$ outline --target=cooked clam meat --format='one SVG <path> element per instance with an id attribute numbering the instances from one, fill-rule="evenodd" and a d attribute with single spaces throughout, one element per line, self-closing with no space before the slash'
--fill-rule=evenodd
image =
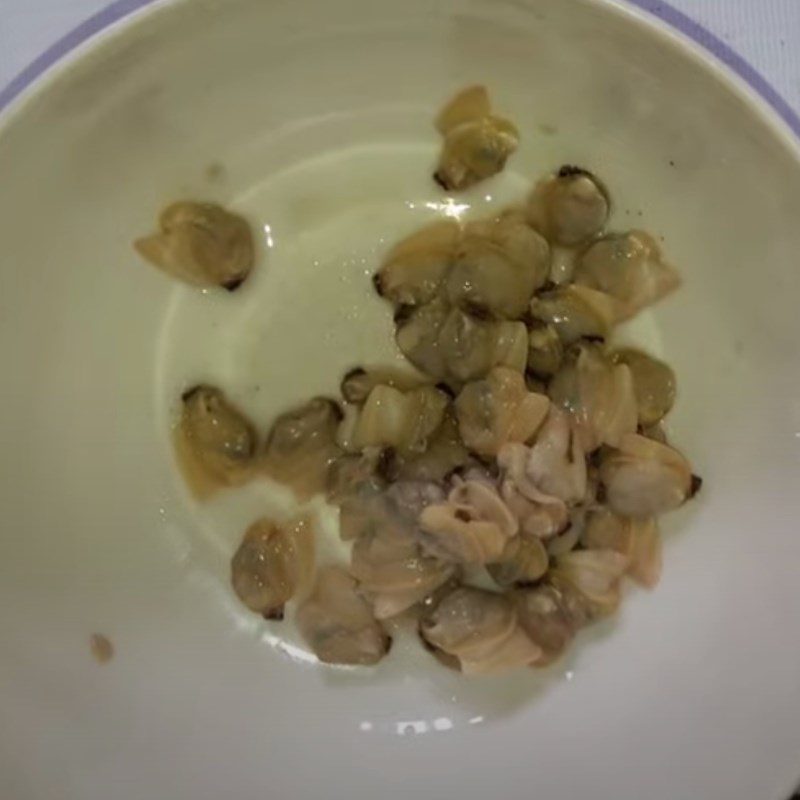
<path id="1" fill-rule="evenodd" d="M 621 600 L 621 580 L 628 566 L 628 558 L 623 554 L 607 549 L 598 550 L 574 550 L 556 558 L 553 574 L 555 580 L 564 582 L 580 595 L 586 603 L 591 616 L 601 616 L 609 614 L 616 610 Z"/>
<path id="2" fill-rule="evenodd" d="M 327 398 L 318 397 L 297 408 L 283 414 L 276 419 L 268 435 L 263 455 L 263 469 L 268 476 L 292 489 L 300 499 L 306 499 L 324 490 L 329 466 L 340 453 L 336 440 L 337 429 L 343 415 L 337 403 Z"/>
<path id="3" fill-rule="evenodd" d="M 468 448 L 482 456 L 496 456 L 503 445 L 509 442 L 526 442 L 531 440 L 547 416 L 551 401 L 546 396 L 529 392 L 521 374 L 506 367 L 495 367 L 486 378 L 466 385 L 457 397 L 455 404 L 461 437 Z"/>
<path id="4" fill-rule="evenodd" d="M 673 407 L 676 395 L 676 380 L 674 372 L 666 363 L 632 347 L 614 351 L 612 355 L 616 363 L 625 365 L 630 369 L 633 381 L 633 387 L 637 405 L 639 425 L 646 428 L 653 426 L 660 422 Z"/>
<path id="5" fill-rule="evenodd" d="M 397 616 L 423 600 L 446 582 L 455 574 L 456 566 L 423 555 L 413 527 L 384 517 L 371 531 L 357 539 L 352 550 L 351 570 L 365 596 L 372 602 L 374 613 L 377 619 L 386 619 Z M 394 511 L 387 509 L 384 514 L 390 517 Z"/>
<path id="6" fill-rule="evenodd" d="M 501 559 L 508 543 L 518 532 L 518 522 L 499 495 L 495 488 L 480 481 L 457 479 L 445 502 L 432 504 L 426 507 L 419 516 L 419 525 L 424 534 L 422 539 L 423 549 L 433 556 L 447 563 L 470 564 L 487 564 Z"/>
<path id="7" fill-rule="evenodd" d="M 313 592 L 297 611 L 297 624 L 302 634 L 317 657 L 324 663 L 342 665 L 374 665 L 386 655 L 391 645 L 391 639 L 375 618 L 368 603 L 359 593 L 356 580 L 343 568 L 332 566 L 319 571 Z"/>
<path id="8" fill-rule="evenodd" d="M 555 326 L 539 321 L 533 320 L 529 332 L 527 370 L 537 378 L 548 380 L 559 370 L 564 356 L 564 346 Z"/>
<path id="9" fill-rule="evenodd" d="M 181 417 L 175 433 L 176 455 L 184 477 L 193 494 L 201 500 L 220 488 L 239 485 L 252 477 L 257 445 L 257 435 L 254 427 L 244 415 L 229 401 L 221 390 L 207 385 L 198 385 L 184 392 L 181 401 Z"/>
<path id="10" fill-rule="evenodd" d="M 376 291 L 383 297 L 398 305 L 417 305 L 429 302 L 437 295 L 448 268 L 455 262 L 461 236 L 461 227 L 455 220 L 445 219 L 434 223 L 416 232 L 393 247 L 387 255 L 380 269 L 373 278 Z"/>
<path id="11" fill-rule="evenodd" d="M 617 303 L 612 297 L 584 286 L 569 284 L 542 293 L 533 299 L 530 306 L 530 313 L 533 319 L 553 328 L 564 345 L 569 345 L 581 339 L 604 340 L 609 337 L 618 317 Z"/>
<path id="12" fill-rule="evenodd" d="M 551 406 L 546 419 L 528 452 L 525 467 L 525 474 L 530 481 L 544 496 L 557 499 L 567 503 L 579 502 L 585 497 L 587 489 L 587 471 L 585 454 L 572 427 L 569 416 L 558 408 Z"/>
<path id="13" fill-rule="evenodd" d="M 604 507 L 598 507 L 589 513 L 581 538 L 586 549 L 609 549 L 622 554 L 628 559 L 627 574 L 643 586 L 651 588 L 658 582 L 661 573 L 662 563 L 661 541 L 656 521 L 652 518 L 636 519 L 621 516 Z"/>
<path id="14" fill-rule="evenodd" d="M 525 535 L 521 534 L 510 539 L 499 559 L 491 563 L 487 567 L 489 573 L 498 585 L 505 587 L 516 585 L 522 585 L 535 583 L 546 574 L 549 564 L 549 557 L 546 549 L 540 538 L 534 535 Z"/>
<path id="15" fill-rule="evenodd" d="M 607 190 L 593 174 L 578 167 L 564 166 L 555 174 L 538 183 L 527 203 L 526 214 L 528 222 L 553 244 L 564 246 L 580 245 L 592 239 L 602 231 L 608 219 L 610 207 L 610 202 Z"/>
<path id="16" fill-rule="evenodd" d="M 575 347 L 568 354 L 561 369 L 552 380 L 548 389 L 550 398 L 554 404 L 570 412 L 575 432 L 585 452 L 592 452 L 603 444 L 616 446 L 624 435 L 635 432 L 637 427 L 638 408 L 632 372 L 626 364 L 616 363 L 598 346 L 589 344 Z"/>
<path id="17" fill-rule="evenodd" d="M 426 449 L 422 453 L 401 454 L 394 450 L 390 451 L 383 466 L 383 472 L 389 480 L 418 481 L 433 481 L 441 483 L 455 471 L 465 468 L 474 462 L 474 457 L 467 448 L 460 435 L 457 421 L 453 410 L 450 406 L 445 412 L 441 425 L 429 439 Z"/>
<path id="18" fill-rule="evenodd" d="M 586 623 L 587 619 L 584 604 L 574 592 L 564 584 L 560 586 L 550 583 L 532 588 L 523 588 L 513 592 L 511 596 L 516 608 L 518 620 L 521 628 L 532 641 L 541 648 L 542 654 L 536 662 L 537 667 L 547 666 L 560 656 L 573 639 L 578 630 Z"/>
<path id="19" fill-rule="evenodd" d="M 402 453 L 424 453 L 430 439 L 441 425 L 449 402 L 449 395 L 431 385 L 424 386 L 404 392 L 386 385 L 379 385 L 372 390 L 359 414 L 351 437 L 352 445 L 359 450 L 369 447 L 392 447 Z"/>
<path id="20" fill-rule="evenodd" d="M 446 382 L 454 386 L 482 377 L 494 366 L 502 365 L 523 372 L 527 361 L 528 333 L 524 323 L 511 321 L 491 321 L 478 319 L 458 309 L 450 308 L 441 301 L 433 301 L 398 321 L 396 339 L 399 349 L 417 368 L 435 380 Z"/>
<path id="21" fill-rule="evenodd" d="M 680 278 L 675 268 L 663 260 L 659 247 L 653 237 L 641 231 L 633 231 L 628 233 L 607 235 L 588 248 L 579 259 L 574 276 L 576 283 L 587 286 L 610 295 L 618 301 L 619 316 L 621 320 L 629 319 L 644 308 L 655 303 L 680 286 Z"/>
<path id="22" fill-rule="evenodd" d="M 516 216 L 506 215 L 492 220 L 469 223 L 466 227 L 454 261 L 445 281 L 445 292 L 450 303 L 468 312 L 500 319 L 518 319 L 525 313 L 534 291 L 542 286 L 548 278 L 550 266 L 549 247 L 545 239 Z"/>
<path id="23" fill-rule="evenodd" d="M 658 516 L 679 507 L 697 491 L 698 481 L 692 473 L 690 464 L 681 453 L 669 446 L 636 434 L 628 434 L 623 436 L 618 446 L 603 454 L 600 466 L 600 477 L 605 488 L 606 501 L 611 509 L 619 514 L 639 519 Z"/>
<path id="24" fill-rule="evenodd" d="M 507 596 L 471 587 L 460 587 L 449 594 L 420 621 L 420 635 L 427 646 L 451 658 L 455 666 L 466 674 L 494 674 L 533 664 L 542 657 L 542 648 L 528 637 L 519 623 L 515 604 Z"/>
<path id="25" fill-rule="evenodd" d="M 285 524 L 278 524 L 264 517 L 251 525 L 231 561 L 231 576 L 233 589 L 241 601 L 250 609 L 270 619 L 283 619 L 285 603 L 307 587 L 313 576 L 314 564 L 314 534 L 311 522 L 307 519 L 301 518 Z"/>
<path id="26" fill-rule="evenodd" d="M 448 102 L 437 117 L 436 125 L 444 140 L 439 162 L 434 178 L 445 190 L 464 189 L 501 171 L 510 155 L 518 148 L 519 134 L 515 126 L 508 119 L 492 114 L 487 90 L 480 85 L 465 89 Z"/>
<path id="27" fill-rule="evenodd" d="M 254 264 L 254 245 L 250 226 L 243 218 L 215 204 L 189 201 L 181 201 L 168 206 L 159 217 L 159 232 L 136 240 L 135 248 L 146 260 L 173 277 L 191 285 L 203 287 L 220 286 L 230 291 L 235 290 L 246 280 Z"/>
<path id="28" fill-rule="evenodd" d="M 426 381 L 409 370 L 405 370 L 389 368 L 374 368 L 356 367 L 345 374 L 340 385 L 340 391 L 345 402 L 360 405 L 366 401 L 373 389 L 379 386 L 387 386 L 404 392 L 418 387 Z"/>

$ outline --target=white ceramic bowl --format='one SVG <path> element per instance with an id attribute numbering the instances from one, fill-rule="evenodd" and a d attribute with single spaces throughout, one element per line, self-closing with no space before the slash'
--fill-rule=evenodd
<path id="1" fill-rule="evenodd" d="M 800 151 L 788 131 L 762 100 L 693 46 L 635 13 L 598 0 L 302 0 L 186 0 L 156 4 L 87 44 L 13 104 L 0 129 L 1 359 L 3 374 L 0 471 L 0 783 L 4 800 L 332 798 L 541 798 L 545 800 L 784 800 L 800 772 L 800 482 L 800 316 Z M 315 391 L 333 391 L 340 371 L 360 361 L 391 357 L 389 312 L 371 293 L 368 276 L 386 243 L 439 209 L 444 197 L 428 178 L 438 145 L 431 115 L 452 91 L 476 80 L 488 84 L 499 108 L 519 123 L 524 143 L 504 174 L 463 196 L 476 214 L 518 195 L 533 177 L 564 162 L 585 164 L 605 178 L 618 202 L 615 224 L 655 230 L 686 279 L 683 290 L 638 323 L 638 334 L 676 366 L 681 390 L 672 430 L 707 482 L 700 501 L 671 519 L 664 580 L 654 593 L 631 592 L 617 621 L 583 636 L 569 660 L 547 673 L 468 682 L 401 648 L 374 672 L 330 671 L 313 664 L 289 634 L 242 611 L 227 587 L 227 564 L 243 526 L 257 512 L 286 509 L 287 496 L 253 489 L 198 508 L 188 500 L 172 465 L 167 433 L 176 394 L 188 381 L 210 379 L 228 388 L 264 425 L 277 410 Z M 185 195 L 233 203 L 264 229 L 259 266 L 251 281 L 236 294 L 201 293 L 177 286 L 138 260 L 130 246 L 166 202 Z M 103 668 L 90 659 L 87 637 L 97 630 L 113 639 L 117 657 Z"/>

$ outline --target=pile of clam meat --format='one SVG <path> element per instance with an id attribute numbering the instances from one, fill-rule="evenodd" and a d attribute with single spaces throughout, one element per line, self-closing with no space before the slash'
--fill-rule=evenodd
<path id="1" fill-rule="evenodd" d="M 339 398 L 317 397 L 277 418 L 263 441 L 253 425 L 216 387 L 199 385 L 184 393 L 175 444 L 183 472 L 198 497 L 265 476 L 293 489 L 300 503 L 321 492 L 339 509 L 341 538 L 352 545 L 349 563 L 315 567 L 315 519 L 256 520 L 231 560 L 233 589 L 249 610 L 278 621 L 291 601 L 300 632 L 321 662 L 371 666 L 387 655 L 398 621 L 415 624 L 422 644 L 444 664 L 469 675 L 551 664 L 584 626 L 617 610 L 625 577 L 652 588 L 662 571 L 658 517 L 691 499 L 701 484 L 686 458 L 668 443 L 662 423 L 676 399 L 675 375 L 668 365 L 640 350 L 613 346 L 613 329 L 674 290 L 680 281 L 651 236 L 641 231 L 607 232 L 610 195 L 590 172 L 567 165 L 538 183 L 526 201 L 494 217 L 461 223 L 448 217 L 432 223 L 392 247 L 374 277 L 375 290 L 394 312 L 397 346 L 410 364 L 407 370 L 355 367 L 342 378 Z M 480 179 L 493 170 L 445 153 L 436 179 L 451 188 Z M 140 245 L 165 269 L 175 262 L 175 218 L 187 209 L 171 210 L 156 237 Z M 232 288 L 249 269 L 251 254 L 240 244 L 219 276 L 205 279 Z M 483 117 L 453 139 L 462 147 L 466 132 L 483 142 L 494 118 Z M 499 152 L 503 162 L 511 150 L 509 128 L 501 126 Z M 240 228 L 219 209 L 212 209 L 232 236 Z"/>

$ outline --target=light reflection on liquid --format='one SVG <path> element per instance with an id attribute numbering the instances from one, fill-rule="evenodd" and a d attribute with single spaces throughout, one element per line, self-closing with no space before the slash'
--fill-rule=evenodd
<path id="1" fill-rule="evenodd" d="M 466 203 L 458 203 L 452 198 L 447 198 L 442 202 L 426 202 L 425 207 L 443 215 L 443 216 L 455 219 L 459 219 L 471 206 Z"/>

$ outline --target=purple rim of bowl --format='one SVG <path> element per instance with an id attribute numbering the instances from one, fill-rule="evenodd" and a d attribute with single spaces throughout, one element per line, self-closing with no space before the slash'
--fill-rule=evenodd
<path id="1" fill-rule="evenodd" d="M 696 42 L 735 72 L 771 106 L 795 134 L 800 138 L 800 116 L 758 71 L 733 49 L 710 31 L 677 9 L 662 0 L 626 0 L 631 4 L 655 16 Z M 0 90 L 0 112 L 44 73 L 65 56 L 96 34 L 127 16 L 157 1 L 155 0 L 116 0 L 78 26 L 55 43 L 18 74 L 9 84 Z"/>

